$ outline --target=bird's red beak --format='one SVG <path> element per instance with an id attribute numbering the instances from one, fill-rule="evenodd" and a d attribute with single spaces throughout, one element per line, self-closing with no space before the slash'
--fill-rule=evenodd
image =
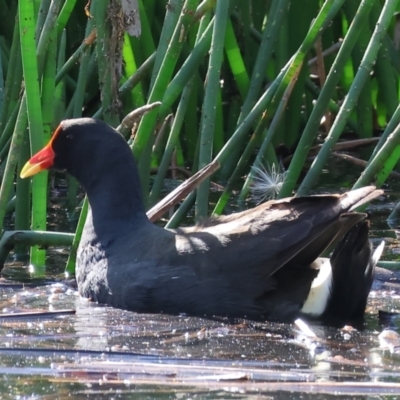
<path id="1" fill-rule="evenodd" d="M 51 139 L 47 145 L 41 150 L 31 157 L 21 170 L 20 175 L 21 178 L 26 178 L 34 175 L 41 171 L 45 170 L 49 168 L 53 165 L 55 154 L 52 147 L 53 140 L 54 140 L 57 134 L 61 127 L 58 127 L 54 133 Z"/>
<path id="2" fill-rule="evenodd" d="M 51 146 L 51 141 L 45 147 L 33 156 L 32 156 L 30 160 L 25 164 L 20 173 L 20 178 L 26 178 L 34 175 L 43 170 L 47 169 L 53 165 L 54 155 L 53 150 Z"/>

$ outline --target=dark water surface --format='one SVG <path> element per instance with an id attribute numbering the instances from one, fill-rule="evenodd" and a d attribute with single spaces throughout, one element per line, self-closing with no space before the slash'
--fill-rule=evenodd
<path id="1" fill-rule="evenodd" d="M 64 249 L 53 249 L 49 257 L 49 283 L 30 280 L 28 266 L 22 263 L 9 263 L 3 271 L 4 280 L 0 288 L 0 397 L 25 399 L 102 398 L 129 399 L 137 398 L 194 399 L 259 399 L 328 399 L 332 398 L 357 399 L 400 398 L 400 339 L 397 334 L 400 327 L 400 319 L 396 313 L 400 308 L 400 285 L 394 280 L 388 283 L 377 282 L 370 296 L 364 326 L 336 328 L 308 324 L 316 336 L 305 335 L 295 324 L 257 323 L 251 321 L 218 319 L 214 320 L 182 316 L 139 314 L 96 305 L 80 298 L 70 282 L 61 281 L 66 255 Z M 372 216 L 372 237 L 376 246 L 383 237 L 387 243 L 384 260 L 396 259 L 400 248 L 394 231 L 384 222 L 400 195 L 394 184 L 389 193 L 369 209 Z M 328 179 L 321 191 L 329 191 L 331 187 Z M 42 315 L 28 314 L 37 311 L 54 312 Z M 379 316 L 379 311 L 391 312 L 392 314 Z M 26 280 L 25 286 L 16 284 Z"/>
<path id="2" fill-rule="evenodd" d="M 3 315 L 32 310 L 57 310 L 74 309 L 76 313 L 50 316 L 0 317 L 0 393 L 27 398 L 67 397 L 80 398 L 97 398 L 101 395 L 119 398 L 133 398 L 137 396 L 172 398 L 184 397 L 201 398 L 250 398 L 256 395 L 268 398 L 273 394 L 280 398 L 296 398 L 300 392 L 304 398 L 323 398 L 342 394 L 344 398 L 363 398 L 367 395 L 400 394 L 400 353 L 396 355 L 396 349 L 379 349 L 378 334 L 388 325 L 394 330 L 400 326 L 400 321 L 394 317 L 380 326 L 377 309 L 400 309 L 398 292 L 379 290 L 372 293 L 364 330 L 350 328 L 340 329 L 310 325 L 317 338 L 301 335 L 295 325 L 244 321 L 212 320 L 182 316 L 139 314 L 96 305 L 79 298 L 68 285 L 58 283 L 35 288 L 2 289 L 1 307 Z"/>

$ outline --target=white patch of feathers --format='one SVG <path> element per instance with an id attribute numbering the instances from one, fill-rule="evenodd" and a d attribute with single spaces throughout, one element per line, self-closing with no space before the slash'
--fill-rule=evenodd
<path id="1" fill-rule="evenodd" d="M 312 315 L 317 316 L 321 315 L 325 310 L 330 294 L 332 283 L 332 270 L 330 260 L 327 258 L 319 258 L 313 262 L 310 267 L 314 269 L 319 269 L 319 272 L 317 276 L 313 281 L 311 287 L 308 297 L 301 310 L 304 313 Z"/>
<path id="2" fill-rule="evenodd" d="M 303 313 L 315 316 L 319 316 L 324 312 L 331 293 L 332 279 L 332 269 L 330 259 L 326 258 L 319 258 L 309 266 L 314 269 L 319 269 L 319 272 L 317 276 L 313 281 L 311 287 L 308 297 L 301 310 Z M 383 240 L 375 250 L 370 260 L 375 268 L 383 252 L 385 243 Z"/>
<path id="3" fill-rule="evenodd" d="M 375 250 L 372 257 L 372 262 L 374 266 L 376 266 L 379 260 L 382 255 L 384 249 L 385 243 L 385 241 L 382 241 Z"/>

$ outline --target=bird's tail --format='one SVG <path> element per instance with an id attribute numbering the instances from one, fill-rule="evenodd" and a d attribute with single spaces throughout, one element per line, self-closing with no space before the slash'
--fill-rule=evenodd
<path id="1" fill-rule="evenodd" d="M 323 316 L 328 319 L 339 320 L 348 322 L 362 318 L 364 314 L 368 297 L 374 277 L 375 267 L 383 251 L 384 245 L 383 241 L 374 252 L 372 246 L 368 238 L 369 226 L 368 221 L 364 220 L 354 225 L 336 247 L 331 257 L 332 276 L 331 291 L 327 305 Z"/>

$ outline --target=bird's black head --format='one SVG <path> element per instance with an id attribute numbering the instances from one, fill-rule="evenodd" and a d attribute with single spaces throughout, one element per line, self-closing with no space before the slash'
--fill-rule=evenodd
<path id="1" fill-rule="evenodd" d="M 25 178 L 33 175 L 43 170 L 51 168 L 57 170 L 65 171 L 78 179 L 85 186 L 86 180 L 103 174 L 108 171 L 113 170 L 116 163 L 127 162 L 131 162 L 132 156 L 130 149 L 125 140 L 120 134 L 104 122 L 88 118 L 82 118 L 62 121 L 47 145 L 30 159 L 21 171 L 21 177 Z"/>
<path id="2" fill-rule="evenodd" d="M 20 173 L 22 178 L 26 178 L 46 169 L 52 169 L 64 171 L 75 177 L 87 192 L 92 210 L 98 220 L 114 220 L 137 216 L 145 217 L 145 211 L 142 199 L 140 180 L 133 156 L 130 148 L 123 137 L 115 130 L 104 122 L 88 118 L 81 118 L 62 121 L 47 145 L 27 162 Z"/>

